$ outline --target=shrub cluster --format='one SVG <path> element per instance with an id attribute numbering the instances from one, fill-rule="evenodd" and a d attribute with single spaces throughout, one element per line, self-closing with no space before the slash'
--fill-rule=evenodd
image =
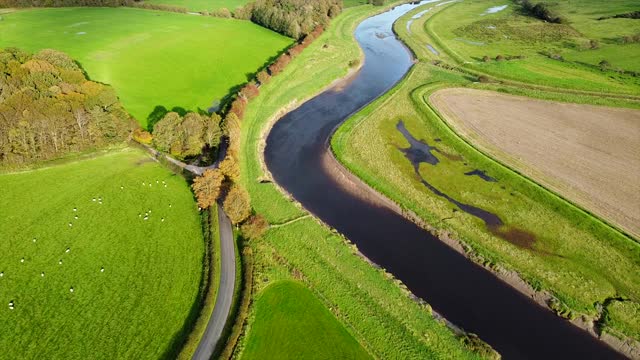
<path id="1" fill-rule="evenodd" d="M 88 80 L 82 69 L 66 54 L 53 50 L 43 50 L 33 55 L 14 48 L 0 49 L 0 166 L 17 167 L 63 156 L 71 152 L 77 152 L 104 147 L 117 143 L 124 142 L 135 127 L 132 120 L 120 104 L 113 89 L 108 86 Z"/>
<path id="2" fill-rule="evenodd" d="M 599 20 L 604 20 L 614 18 L 623 18 L 636 19 L 640 19 L 640 11 L 635 11 L 628 13 L 618 14 L 611 16 L 602 16 L 597 19 Z"/>
<path id="3" fill-rule="evenodd" d="M 173 156 L 182 159 L 198 155 L 200 154 L 205 146 L 212 148 L 216 147 L 220 144 L 222 132 L 220 126 L 220 116 L 215 113 L 211 116 L 190 112 L 182 116 L 176 112 L 169 112 L 157 123 L 153 126 L 153 143 L 158 150 L 169 153 Z"/>
<path id="4" fill-rule="evenodd" d="M 342 0 L 317 0 L 313 1 L 301 0 L 257 0 L 252 6 L 251 20 L 256 23 L 273 30 L 296 39 L 300 39 L 309 34 L 319 26 L 326 27 L 332 18 L 336 16 L 341 12 L 342 6 Z"/>
<path id="5" fill-rule="evenodd" d="M 542 2 L 535 4 L 528 0 L 521 0 L 520 4 L 525 13 L 529 15 L 548 22 L 562 24 L 567 23 L 567 20 L 565 18 L 558 15 L 551 10 L 550 10 L 548 5 Z"/>

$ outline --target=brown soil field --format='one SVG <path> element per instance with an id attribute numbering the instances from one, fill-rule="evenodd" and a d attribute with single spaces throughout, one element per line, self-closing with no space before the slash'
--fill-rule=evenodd
<path id="1" fill-rule="evenodd" d="M 636 110 L 555 102 L 502 94 L 489 91 L 458 88 L 440 90 L 431 95 L 430 102 L 444 117 L 447 122 L 457 133 L 482 151 L 524 174 L 537 182 L 622 229 L 636 238 L 640 238 L 640 111 Z"/>

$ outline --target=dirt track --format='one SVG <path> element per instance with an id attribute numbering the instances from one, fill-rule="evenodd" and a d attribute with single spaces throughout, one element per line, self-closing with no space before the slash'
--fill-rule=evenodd
<path id="1" fill-rule="evenodd" d="M 572 201 L 617 225 L 635 237 L 640 238 L 640 111 L 587 105 L 568 104 L 508 95 L 487 91 L 457 88 L 440 90 L 430 96 L 430 101 L 458 133 L 481 149 Z"/>

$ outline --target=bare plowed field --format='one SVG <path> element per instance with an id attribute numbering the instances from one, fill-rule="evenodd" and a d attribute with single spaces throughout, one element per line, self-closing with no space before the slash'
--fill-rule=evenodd
<path id="1" fill-rule="evenodd" d="M 437 108 L 456 132 L 482 150 L 573 202 L 622 228 L 636 238 L 640 237 L 640 111 L 636 110 L 562 103 L 501 94 L 488 91 L 456 88 L 440 90 L 430 97 L 431 104 Z"/>

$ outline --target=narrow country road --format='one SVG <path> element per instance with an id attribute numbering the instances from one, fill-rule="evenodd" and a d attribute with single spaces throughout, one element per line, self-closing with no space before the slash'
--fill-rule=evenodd
<path id="1" fill-rule="evenodd" d="M 224 212 L 221 206 L 218 204 L 218 221 L 220 233 L 220 252 L 221 266 L 220 283 L 214 308 L 213 313 L 208 323 L 204 334 L 192 358 L 195 360 L 209 360 L 212 356 L 217 343 L 220 339 L 228 317 L 230 312 L 235 286 L 236 269 L 234 241 L 231 222 Z"/>

